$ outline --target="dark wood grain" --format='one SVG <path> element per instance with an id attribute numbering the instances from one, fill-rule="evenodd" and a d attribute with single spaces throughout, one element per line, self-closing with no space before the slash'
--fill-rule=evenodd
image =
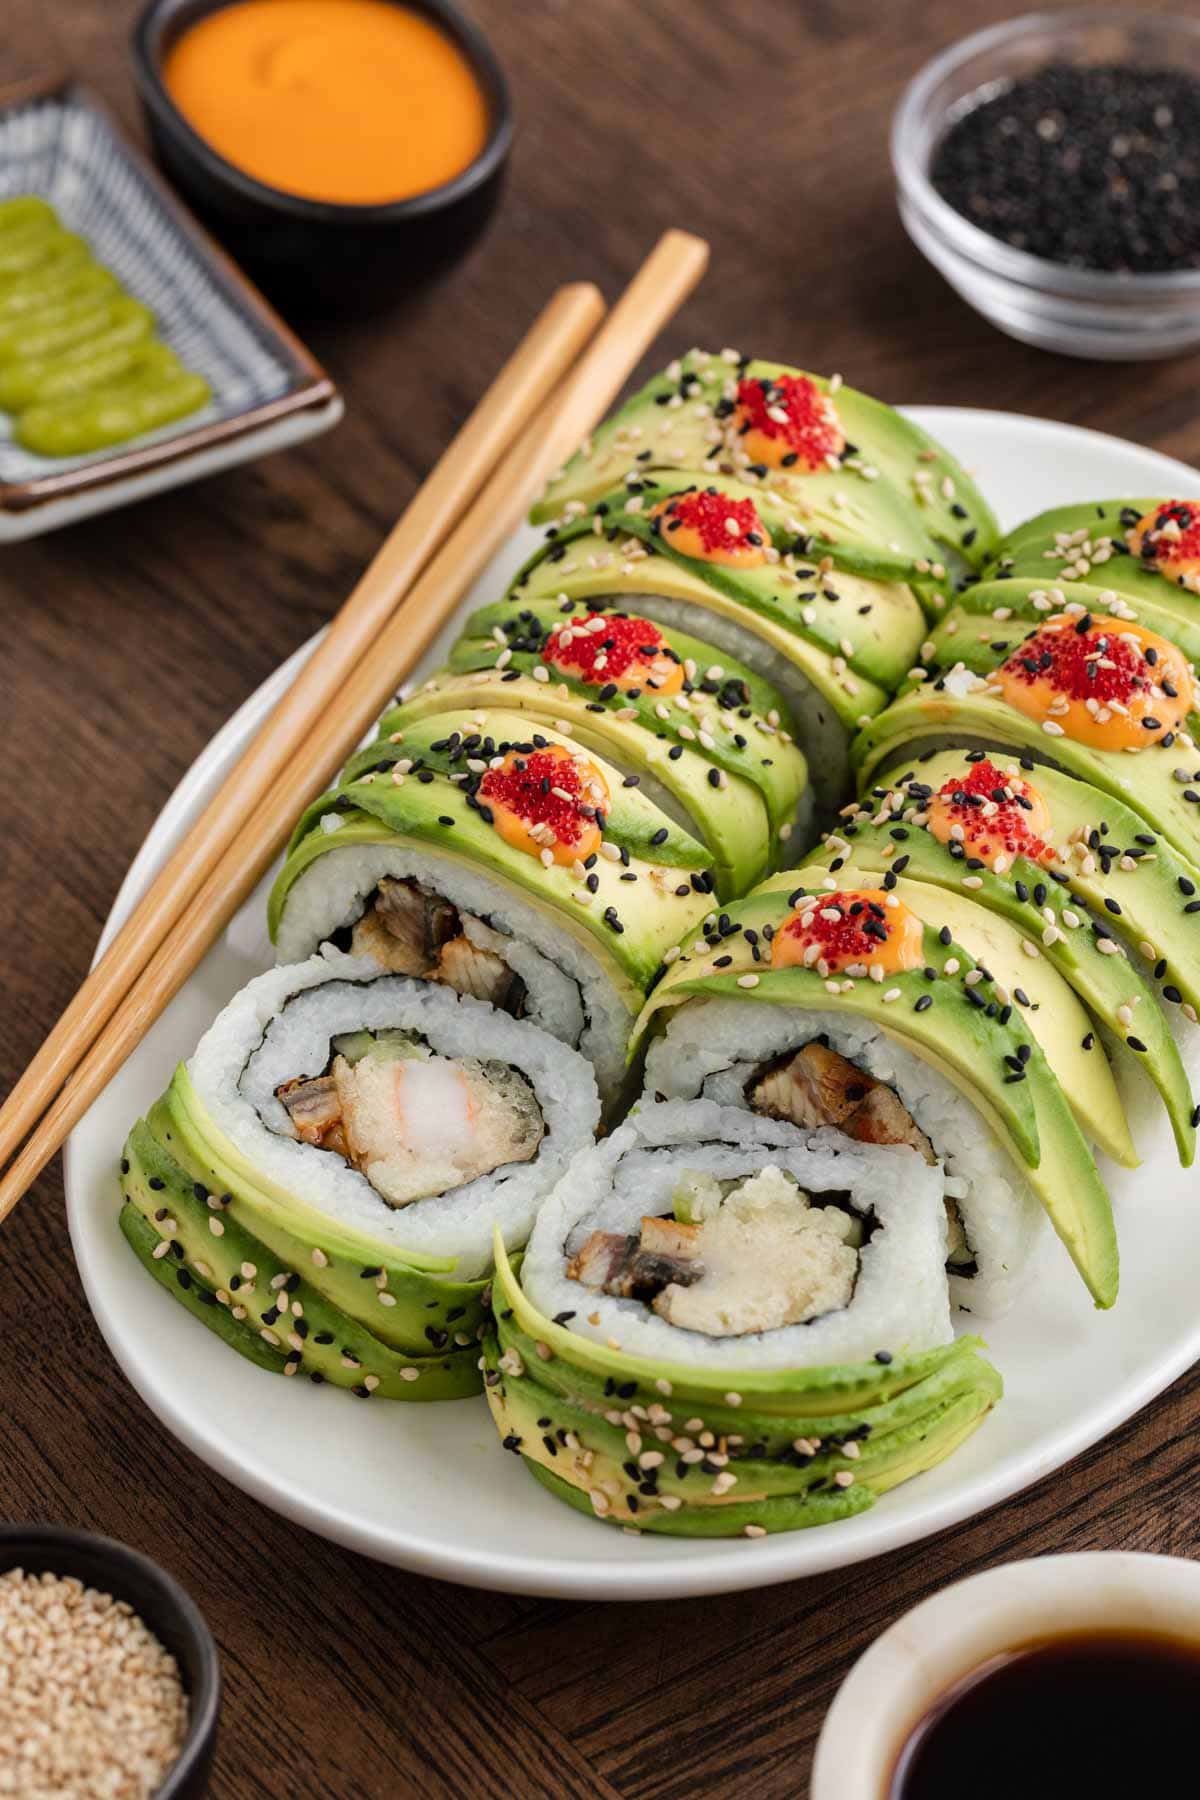
<path id="1" fill-rule="evenodd" d="M 730 343 L 828 369 L 890 399 L 996 405 L 1086 424 L 1200 460 L 1199 362 L 1097 369 L 1009 344 L 961 304 L 908 245 L 896 217 L 886 153 L 887 120 L 900 88 L 924 57 L 966 29 L 1013 11 L 1005 0 L 474 0 L 512 75 L 522 126 L 506 203 L 492 234 L 441 284 L 371 321 L 324 321 L 306 335 L 346 391 L 346 423 L 315 445 L 0 555 L 0 1092 L 17 1075 L 81 977 L 122 873 L 175 781 L 235 706 L 326 617 L 555 282 L 591 276 L 613 295 L 661 227 L 688 224 L 712 239 L 712 274 L 680 317 L 672 345 Z M 76 1283 L 55 1169 L 6 1226 L 0 1250 L 0 1510 L 90 1525 L 138 1544 L 177 1573 L 203 1602 L 222 1646 L 228 1682 L 216 1799 L 524 1795 L 635 1800 L 802 1795 L 821 1714 L 856 1653 L 916 1598 L 961 1573 L 1012 1556 L 1099 1546 L 1200 1554 L 1197 1494 L 1200 1379 L 1193 1373 L 1113 1437 L 1016 1501 L 938 1539 L 870 1565 L 772 1591 L 647 1607 L 558 1605 L 471 1592 L 378 1568 L 290 1527 L 231 1489 L 164 1436 L 112 1364 Z M 136 0 L 4 0 L 0 18 L 0 80 L 74 66 L 136 127 L 125 43 Z"/>

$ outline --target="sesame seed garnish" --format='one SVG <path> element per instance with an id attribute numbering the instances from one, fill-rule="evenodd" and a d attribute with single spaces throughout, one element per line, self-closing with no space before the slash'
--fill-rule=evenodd
<path id="1" fill-rule="evenodd" d="M 5 1699 L 0 1732 L 0 1766 L 9 1774 L 12 1794 L 139 1795 L 158 1791 L 182 1747 L 188 1724 L 188 1703 L 175 1660 L 128 1604 L 70 1577 L 15 1569 L 0 1574 L 0 1640 L 13 1651 L 5 1660 Z"/>

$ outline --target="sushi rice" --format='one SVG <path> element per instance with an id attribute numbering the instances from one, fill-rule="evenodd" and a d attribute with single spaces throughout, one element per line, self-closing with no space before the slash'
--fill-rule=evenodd
<path id="1" fill-rule="evenodd" d="M 646 1094 L 671 1099 L 707 1098 L 729 1107 L 746 1107 L 745 1089 L 763 1064 L 820 1036 L 855 1066 L 892 1088 L 942 1161 L 945 1199 L 957 1209 L 975 1265 L 972 1273 L 950 1273 L 949 1286 L 953 1305 L 980 1317 L 997 1317 L 1009 1309 L 1020 1291 L 1024 1270 L 1044 1226 L 1044 1211 L 982 1115 L 947 1078 L 871 1022 L 858 1016 L 721 999 L 700 999 L 676 1010 L 665 1033 L 651 1045 L 646 1062 Z"/>
<path id="2" fill-rule="evenodd" d="M 602 963 L 581 934 L 556 924 L 545 911 L 460 860 L 435 855 L 419 845 L 398 843 L 334 849 L 314 859 L 290 888 L 276 936 L 276 956 L 281 965 L 300 963 L 334 935 L 355 925 L 383 878 L 415 880 L 423 890 L 452 902 L 460 910 L 464 931 L 473 942 L 499 956 L 527 986 L 527 1021 L 588 1058 L 604 1094 L 617 1093 L 626 1079 L 626 1049 L 633 1019 Z"/>
<path id="3" fill-rule="evenodd" d="M 509 1248 L 526 1241 L 538 1204 L 582 1147 L 593 1140 L 600 1115 L 595 1081 L 588 1063 L 527 1020 L 517 1020 L 445 987 L 379 973 L 370 963 L 329 950 L 297 966 L 278 968 L 255 979 L 232 1000 L 201 1040 L 189 1066 L 192 1086 L 212 1125 L 264 1179 L 379 1245 L 452 1261 L 457 1279 L 481 1276 L 491 1262 L 493 1224 L 498 1224 Z M 512 1163 L 450 1191 L 395 1208 L 379 1197 L 368 1179 L 337 1154 L 298 1140 L 275 1089 L 291 1077 L 320 1072 L 330 1059 L 332 1041 L 350 1032 L 398 1029 L 417 1033 L 440 1058 L 483 1058 L 518 1069 L 530 1085 L 546 1129 L 533 1161 Z"/>
<path id="4" fill-rule="evenodd" d="M 946 1227 L 941 1173 L 910 1150 L 856 1144 L 828 1130 L 806 1136 L 784 1122 L 757 1117 L 735 1106 L 703 1099 L 642 1104 L 618 1131 L 577 1158 L 541 1208 L 522 1266 L 521 1283 L 531 1302 L 550 1317 L 572 1311 L 574 1332 L 633 1354 L 689 1364 L 763 1370 L 870 1359 L 880 1348 L 911 1353 L 946 1343 L 953 1337 L 944 1264 Z M 642 1216 L 670 1214 L 678 1184 L 708 1175 L 723 1183 L 743 1181 L 772 1167 L 790 1175 L 813 1200 L 835 1191 L 869 1228 L 846 1307 L 777 1329 L 722 1336 L 675 1326 L 640 1300 L 598 1292 L 568 1275 L 567 1262 L 591 1231 L 636 1235 Z M 754 1280 L 769 1284 L 771 1270 L 758 1268 Z"/>

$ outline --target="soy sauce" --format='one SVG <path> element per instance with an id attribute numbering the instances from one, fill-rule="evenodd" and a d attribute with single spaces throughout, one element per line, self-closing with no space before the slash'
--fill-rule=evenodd
<path id="1" fill-rule="evenodd" d="M 1200 1643 L 1151 1633 L 1100 1632 L 1059 1637 L 1030 1644 L 989 1660 L 946 1693 L 915 1727 L 899 1753 L 885 1800 L 1035 1800 L 1087 1795 L 1091 1800 L 1155 1793 L 1155 1781 L 1196 1767 L 1197 1720 L 1200 1715 Z"/>

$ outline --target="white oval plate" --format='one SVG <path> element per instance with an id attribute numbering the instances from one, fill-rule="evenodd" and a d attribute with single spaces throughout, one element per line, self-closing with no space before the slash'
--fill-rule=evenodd
<path id="1" fill-rule="evenodd" d="M 483 1400 L 432 1406 L 358 1402 L 331 1388 L 282 1381 L 238 1358 L 148 1279 L 119 1235 L 116 1165 L 125 1133 L 231 994 L 270 960 L 260 893 L 245 909 L 73 1134 L 66 1157 L 66 1192 L 73 1245 L 91 1308 L 122 1369 L 164 1426 L 214 1469 L 282 1515 L 355 1550 L 429 1575 L 523 1593 L 589 1599 L 659 1598 L 749 1588 L 846 1565 L 925 1537 L 1002 1500 L 1059 1466 L 1133 1414 L 1200 1355 L 1195 1273 L 1200 1269 L 1200 1209 L 1175 1161 L 1165 1124 L 1152 1116 L 1138 1172 L 1109 1170 L 1124 1261 L 1120 1302 L 1111 1314 L 1094 1312 L 1056 1239 L 1046 1233 L 1034 1278 L 1019 1310 L 987 1331 L 990 1349 L 1007 1382 L 1007 1397 L 973 1438 L 949 1460 L 849 1521 L 759 1540 L 679 1541 L 606 1529 L 552 1499 L 497 1442 Z M 1014 415 L 922 407 L 913 414 L 976 472 L 1006 526 L 1043 508 L 1098 496 L 1191 492 L 1194 473 L 1172 460 L 1098 433 Z M 106 942 L 242 749 L 298 665 L 296 656 L 259 690 L 213 740 L 169 801 L 128 874 L 105 930 Z M 469 605 L 501 592 L 498 579 L 536 540 L 526 527 L 476 588 Z"/>

